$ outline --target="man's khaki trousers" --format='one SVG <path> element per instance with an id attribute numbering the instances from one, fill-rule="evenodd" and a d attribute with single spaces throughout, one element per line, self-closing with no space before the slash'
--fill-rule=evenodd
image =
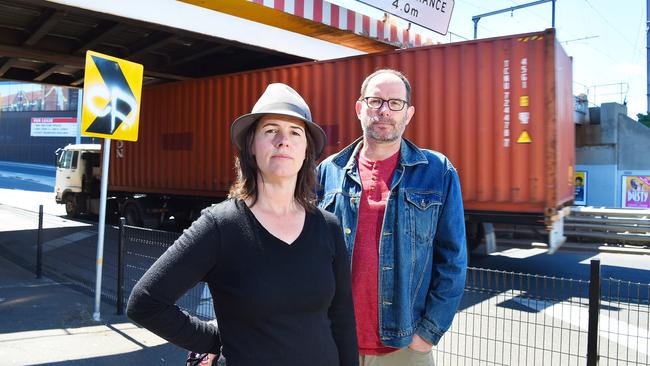
<path id="1" fill-rule="evenodd" d="M 359 365 L 362 366 L 434 366 L 433 354 L 432 351 L 426 352 L 418 352 L 407 347 L 397 351 L 382 355 L 359 355 Z"/>

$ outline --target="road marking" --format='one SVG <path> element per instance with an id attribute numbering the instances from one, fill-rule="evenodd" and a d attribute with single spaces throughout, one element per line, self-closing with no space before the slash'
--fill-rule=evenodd
<path id="1" fill-rule="evenodd" d="M 637 327 L 601 314 L 599 317 L 599 335 L 623 346 L 643 354 L 648 355 L 648 341 L 650 338 L 650 331 Z M 549 301 L 542 301 L 525 298 L 515 297 L 512 300 L 522 305 L 580 328 L 585 331 L 588 331 L 589 315 L 588 308 L 583 306 L 563 303 L 556 303 Z M 639 313 L 640 317 L 644 313 Z"/>
<path id="2" fill-rule="evenodd" d="M 54 283 L 34 284 L 15 284 L 4 286 L 0 286 L 0 289 L 12 289 L 33 288 L 37 288 L 49 286 L 68 286 L 75 285 L 75 283 L 71 282 L 61 282 L 63 283 L 56 282 L 52 282 Z M 49 279 L 44 279 L 47 281 L 52 281 Z"/>
<path id="3" fill-rule="evenodd" d="M 545 249 L 537 248 L 524 249 L 520 248 L 512 248 L 489 254 L 492 256 L 502 256 L 511 258 L 524 259 L 549 252 Z"/>
<path id="4" fill-rule="evenodd" d="M 96 232 L 88 230 L 77 232 L 61 237 L 43 243 L 43 252 L 48 252 L 70 244 L 83 240 L 96 235 Z"/>

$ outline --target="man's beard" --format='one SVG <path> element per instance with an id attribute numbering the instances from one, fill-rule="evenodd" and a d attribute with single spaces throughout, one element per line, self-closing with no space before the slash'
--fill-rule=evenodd
<path id="1" fill-rule="evenodd" d="M 404 131 L 404 126 L 393 119 L 387 118 L 382 118 L 375 116 L 371 117 L 367 117 L 363 124 L 362 123 L 364 135 L 367 139 L 371 139 L 377 142 L 382 143 L 390 143 L 400 139 Z M 372 127 L 377 123 L 390 124 L 393 128 L 391 132 L 387 132 L 378 131 Z"/>

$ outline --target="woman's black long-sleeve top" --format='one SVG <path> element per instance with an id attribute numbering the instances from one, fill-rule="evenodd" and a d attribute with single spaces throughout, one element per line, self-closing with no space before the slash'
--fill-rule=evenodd
<path id="1" fill-rule="evenodd" d="M 242 200 L 228 200 L 205 210 L 199 219 L 159 258 L 134 287 L 127 306 L 127 314 L 134 321 L 174 344 L 193 351 L 217 353 L 221 346 L 229 366 L 286 365 L 332 366 L 337 365 L 358 365 L 358 354 L 348 258 L 339 223 L 333 215 L 321 210 L 306 213 L 304 227 L 298 238 L 290 245 L 273 236 L 259 223 Z M 220 334 L 210 325 L 183 312 L 174 303 L 186 292 L 200 281 L 205 281 L 211 291 Z"/>

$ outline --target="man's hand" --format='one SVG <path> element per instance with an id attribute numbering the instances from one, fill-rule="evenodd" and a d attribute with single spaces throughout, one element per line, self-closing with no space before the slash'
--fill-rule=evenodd
<path id="1" fill-rule="evenodd" d="M 412 342 L 409 346 L 410 349 L 420 352 L 429 352 L 432 348 L 432 344 L 429 343 L 419 336 L 420 335 L 414 334 Z"/>

